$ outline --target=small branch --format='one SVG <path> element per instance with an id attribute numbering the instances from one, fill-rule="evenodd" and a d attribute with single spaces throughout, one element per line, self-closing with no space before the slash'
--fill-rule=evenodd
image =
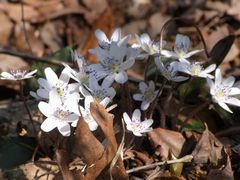
<path id="1" fill-rule="evenodd" d="M 33 54 L 33 52 L 30 44 L 29 39 L 27 35 L 26 27 L 25 22 L 24 13 L 24 9 L 23 0 L 20 1 L 21 7 L 21 13 L 23 26 L 23 30 L 26 42 L 29 48 L 30 53 Z"/>
<path id="2" fill-rule="evenodd" d="M 0 48 L 0 54 L 6 54 L 22 58 L 25 60 L 29 60 L 36 61 L 40 62 L 45 63 L 56 65 L 62 65 L 62 62 L 58 60 L 47 58 L 42 57 L 42 58 L 37 57 L 32 55 L 28 55 L 20 52 L 8 50 L 9 49 Z M 73 67 L 73 64 L 72 63 L 68 63 L 64 62 L 65 63 L 72 67 Z"/>
<path id="3" fill-rule="evenodd" d="M 240 126 L 235 126 L 237 127 L 231 127 L 227 129 L 220 131 L 214 134 L 217 136 L 220 137 L 224 136 L 228 136 L 233 135 L 240 134 Z"/>
<path id="4" fill-rule="evenodd" d="M 126 172 L 129 174 L 135 172 L 143 170 L 145 170 L 153 168 L 157 166 L 159 166 L 167 164 L 181 163 L 186 162 L 192 162 L 190 161 L 194 158 L 193 157 L 192 155 L 187 155 L 179 159 L 176 159 L 167 161 L 159 162 L 143 166 L 127 170 Z"/>

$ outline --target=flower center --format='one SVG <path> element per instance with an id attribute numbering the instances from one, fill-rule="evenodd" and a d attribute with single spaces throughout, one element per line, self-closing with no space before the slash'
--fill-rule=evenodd
<path id="1" fill-rule="evenodd" d="M 16 78 L 14 79 L 19 79 L 23 78 L 26 74 L 27 71 L 25 70 L 11 70 L 10 73 Z"/>
<path id="2" fill-rule="evenodd" d="M 86 74 L 82 76 L 81 79 L 81 83 L 83 84 L 87 84 L 88 82 L 88 78 L 89 80 L 88 75 L 87 76 Z"/>
<path id="3" fill-rule="evenodd" d="M 118 72 L 119 69 L 119 65 L 117 64 L 110 64 L 110 69 L 114 72 Z"/>
<path id="4" fill-rule="evenodd" d="M 54 116 L 61 120 L 65 120 L 67 117 L 68 115 L 69 117 L 70 113 L 69 111 L 63 111 L 62 109 L 58 108 L 57 109 L 54 114 Z"/>
<path id="5" fill-rule="evenodd" d="M 216 90 L 215 95 L 215 96 L 219 98 L 223 98 L 225 95 L 224 91 L 223 90 L 219 88 L 219 89 Z"/>
<path id="6" fill-rule="evenodd" d="M 132 123 L 132 127 L 133 131 L 138 132 L 142 129 L 141 123 Z"/>
<path id="7" fill-rule="evenodd" d="M 149 90 L 145 92 L 144 95 L 144 99 L 147 101 L 151 101 L 154 95 L 152 91 L 150 90 Z"/>
<path id="8" fill-rule="evenodd" d="M 60 88 L 57 88 L 57 92 L 59 96 L 62 96 L 63 92 L 64 91 Z"/>
<path id="9" fill-rule="evenodd" d="M 200 67 L 202 66 L 197 65 L 193 65 L 192 67 L 192 71 L 194 75 L 198 76 L 200 73 L 202 68 Z"/>

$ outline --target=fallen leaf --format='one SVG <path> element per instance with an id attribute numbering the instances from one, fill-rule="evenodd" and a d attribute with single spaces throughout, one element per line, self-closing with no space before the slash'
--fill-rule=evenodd
<path id="1" fill-rule="evenodd" d="M 182 150 L 183 146 L 185 142 L 185 139 L 181 133 L 174 131 L 164 129 L 160 128 L 157 128 L 152 131 L 148 133 L 149 139 L 155 149 L 158 148 L 158 152 L 160 156 L 163 160 L 167 160 L 169 156 L 169 151 L 171 150 L 173 154 L 177 157 L 179 156 Z"/>
<path id="2" fill-rule="evenodd" d="M 3 46 L 8 46 L 9 44 L 9 39 L 12 32 L 13 24 L 5 13 L 1 12 L 0 13 L 0 22 L 1 26 L 0 31 L 0 45 Z"/>
<path id="3" fill-rule="evenodd" d="M 194 162 L 198 164 L 199 163 L 204 164 L 209 162 L 215 165 L 218 165 L 220 161 L 223 157 L 222 156 L 222 151 L 224 147 L 223 146 L 221 142 L 209 131 L 207 125 L 206 128 L 201 137 L 195 148 L 192 153 L 194 161 Z"/>

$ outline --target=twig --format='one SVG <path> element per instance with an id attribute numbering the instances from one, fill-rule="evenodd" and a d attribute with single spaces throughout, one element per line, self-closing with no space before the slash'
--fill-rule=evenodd
<path id="1" fill-rule="evenodd" d="M 62 65 L 62 62 L 59 60 L 52 59 L 48 58 L 43 58 L 45 57 L 40 58 L 32 55 L 28 55 L 20 52 L 14 51 L 8 49 L 0 48 L 0 54 L 6 54 L 22 58 L 26 60 L 31 60 L 45 63 L 57 65 Z M 73 64 L 72 63 L 68 63 L 64 62 L 64 63 L 69 65 L 69 66 L 73 67 Z"/>
<path id="2" fill-rule="evenodd" d="M 27 35 L 26 27 L 25 22 L 24 13 L 24 9 L 23 0 L 20 1 L 21 7 L 21 13 L 23 26 L 23 30 L 26 42 L 29 48 L 30 53 L 33 54 L 33 52 L 30 44 L 29 39 Z"/>
<path id="3" fill-rule="evenodd" d="M 235 126 L 237 127 L 231 127 L 227 129 L 220 131 L 216 133 L 214 134 L 219 137 L 222 136 L 229 136 L 235 134 L 240 134 L 240 126 Z"/>
<path id="4" fill-rule="evenodd" d="M 143 170 L 145 170 L 153 168 L 157 166 L 159 166 L 167 164 L 181 163 L 186 162 L 192 162 L 190 161 L 194 158 L 193 157 L 192 155 L 187 155 L 179 159 L 176 159 L 167 161 L 159 162 L 143 166 L 127 170 L 126 172 L 129 174 L 135 172 Z"/>

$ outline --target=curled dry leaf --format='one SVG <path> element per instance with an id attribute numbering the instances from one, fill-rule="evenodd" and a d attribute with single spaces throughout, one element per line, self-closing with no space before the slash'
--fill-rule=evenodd
<path id="1" fill-rule="evenodd" d="M 197 163 L 204 164 L 209 162 L 214 165 L 219 165 L 220 161 L 221 160 L 225 157 L 222 156 L 224 155 L 223 151 L 224 147 L 220 141 L 209 131 L 207 125 L 206 128 L 201 137 L 195 148 L 192 153 L 192 154 L 194 158 L 194 162 Z"/>
<path id="2" fill-rule="evenodd" d="M 173 154 L 177 157 L 179 156 L 182 150 L 183 146 L 185 142 L 185 139 L 181 133 L 173 131 L 160 128 L 157 128 L 152 131 L 148 133 L 149 137 L 149 139 L 155 149 L 157 148 L 159 151 L 159 155 L 163 158 L 161 159 L 167 160 L 169 155 L 169 150 L 171 150 Z"/>

